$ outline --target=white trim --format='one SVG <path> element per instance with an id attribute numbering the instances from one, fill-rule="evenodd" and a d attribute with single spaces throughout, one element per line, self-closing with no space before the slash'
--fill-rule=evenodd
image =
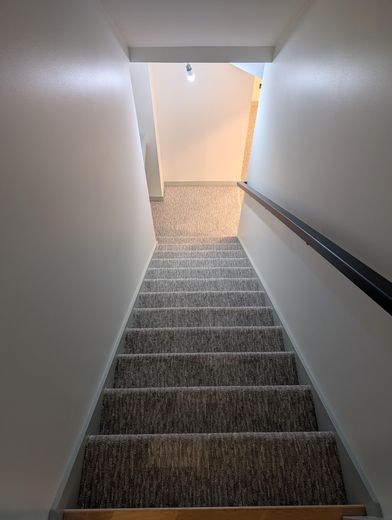
<path id="1" fill-rule="evenodd" d="M 118 333 L 114 341 L 111 352 L 106 365 L 103 371 L 92 400 L 88 411 L 83 422 L 80 434 L 74 444 L 67 462 L 54 499 L 52 503 L 51 511 L 55 511 L 58 509 L 60 502 L 65 490 L 73 468 L 84 440 L 97 405 L 103 390 L 105 382 L 107 378 L 115 357 L 119 348 L 132 310 L 144 279 L 146 273 L 157 245 L 156 239 L 154 245 L 143 270 L 140 279 L 132 297 L 130 303 L 123 319 Z"/>
<path id="2" fill-rule="evenodd" d="M 237 236 L 249 260 L 261 282 L 276 314 L 292 346 L 310 381 L 312 386 L 327 414 L 332 424 L 336 434 L 339 438 L 351 462 L 358 474 L 366 490 L 375 506 L 380 506 L 377 497 L 361 465 L 352 451 L 346 437 L 342 431 L 334 414 L 328 402 L 320 388 L 311 370 L 296 341 L 291 333 L 290 328 L 280 311 L 275 298 L 271 296 L 272 292 L 253 260 L 241 237 Z"/>
<path id="3" fill-rule="evenodd" d="M 162 196 L 150 196 L 149 198 L 151 202 L 159 202 L 164 200 L 164 197 Z"/>
<path id="4" fill-rule="evenodd" d="M 170 186 L 237 186 L 237 181 L 165 181 L 165 187 Z"/>
<path id="5" fill-rule="evenodd" d="M 274 46 L 197 46 L 195 47 L 189 46 L 183 47 L 129 47 L 128 51 L 130 62 L 157 63 L 186 63 L 190 62 L 197 63 L 231 63 L 235 62 L 240 63 L 268 63 L 273 61 L 274 50 Z"/>

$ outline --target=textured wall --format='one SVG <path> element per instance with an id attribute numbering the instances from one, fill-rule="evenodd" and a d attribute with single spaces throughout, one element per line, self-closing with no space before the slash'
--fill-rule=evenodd
<path id="1" fill-rule="evenodd" d="M 154 234 L 130 81 L 128 61 L 111 32 L 96 2 L 92 0 L 11 0 L 0 3 L 0 133 L 1 147 L 0 234 L 2 238 L 0 282 L 2 307 L 1 313 L 0 414 L 1 418 L 0 469 L 0 518 L 45 519 L 72 453 L 77 447 L 85 420 L 136 288 L 154 244 Z"/>
<path id="2" fill-rule="evenodd" d="M 391 276 L 392 254 L 390 235 L 392 179 L 390 172 L 392 153 L 390 142 L 392 123 L 392 2 L 385 0 L 320 0 L 313 3 L 273 63 L 265 67 L 262 93 L 248 178 L 250 184 L 295 214 L 386 276 Z M 265 284 L 297 348 L 316 381 L 324 400 L 333 412 L 336 424 L 373 487 L 388 517 L 392 518 L 392 452 L 391 371 L 392 361 L 391 336 L 391 317 L 261 207 L 245 196 L 239 233 Z"/>

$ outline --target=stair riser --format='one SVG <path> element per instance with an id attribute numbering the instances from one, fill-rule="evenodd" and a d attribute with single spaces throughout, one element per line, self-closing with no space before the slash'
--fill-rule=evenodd
<path id="1" fill-rule="evenodd" d="M 251 327 L 235 328 L 224 328 L 207 329 L 195 328 L 129 329 L 126 338 L 125 352 L 137 354 L 160 353 L 175 353 L 188 352 L 192 353 L 203 352 L 279 352 L 284 350 L 282 331 L 280 327 L 255 328 Z"/>
<path id="2" fill-rule="evenodd" d="M 242 434 L 135 436 L 91 437 L 87 443 L 81 483 L 80 505 L 85 508 L 134 507 L 209 507 L 230 506 L 344 504 L 346 500 L 334 437 L 330 434 L 320 433 L 260 434 Z"/>
<path id="3" fill-rule="evenodd" d="M 269 326 L 274 325 L 273 318 L 272 309 L 267 307 L 245 308 L 172 308 L 150 309 L 135 309 L 132 313 L 129 323 L 130 327 L 142 328 L 167 327 L 205 327 L 228 326 Z"/>
<path id="4" fill-rule="evenodd" d="M 153 258 L 156 259 L 167 259 L 188 258 L 201 259 L 224 258 L 240 258 L 247 259 L 245 252 L 241 249 L 216 250 L 200 250 L 188 251 L 184 250 L 176 251 L 155 251 Z"/>
<path id="5" fill-rule="evenodd" d="M 243 249 L 240 244 L 232 243 L 225 244 L 224 243 L 220 244 L 158 244 L 156 248 L 156 252 L 165 251 L 214 251 L 237 250 L 243 252 Z"/>
<path id="6" fill-rule="evenodd" d="M 188 237 L 178 236 L 159 236 L 157 239 L 159 245 L 166 244 L 239 244 L 239 241 L 237 237 L 228 236 L 226 237 L 215 237 L 193 236 Z"/>
<path id="7" fill-rule="evenodd" d="M 162 279 L 178 279 L 199 278 L 203 279 L 210 278 L 255 278 L 255 273 L 253 268 L 244 268 L 228 267 L 226 268 L 164 268 L 160 269 L 150 268 L 147 271 L 145 280 Z"/>
<path id="8" fill-rule="evenodd" d="M 140 293 L 135 304 L 135 308 L 179 307 L 240 307 L 265 306 L 265 293 L 253 291 L 247 292 L 217 292 L 194 292 L 188 293 L 184 292 L 162 293 Z"/>
<path id="9" fill-rule="evenodd" d="M 203 259 L 191 259 L 187 258 L 171 259 L 157 259 L 153 258 L 150 264 L 149 268 L 173 268 L 177 269 L 186 268 L 222 268 L 227 267 L 250 268 L 251 266 L 250 262 L 245 258 L 239 258 L 229 259 L 225 258 Z"/>
<path id="10" fill-rule="evenodd" d="M 185 291 L 187 292 L 200 291 L 258 291 L 262 290 L 262 286 L 260 282 L 257 278 L 247 278 L 237 279 L 233 278 L 219 279 L 185 279 L 163 280 L 144 280 L 141 287 L 141 292 L 180 292 Z"/>
<path id="11" fill-rule="evenodd" d="M 275 432 L 316 431 L 317 425 L 310 389 L 303 387 L 264 387 L 260 388 L 248 387 L 238 388 L 197 388 L 173 390 L 108 390 L 104 395 L 100 434 L 161 434 L 184 433 L 252 432 Z"/>
<path id="12" fill-rule="evenodd" d="M 143 355 L 124 355 L 118 356 L 114 381 L 114 388 L 180 387 L 207 386 L 240 386 L 273 385 L 298 385 L 298 380 L 294 355 L 287 353 L 265 354 L 239 354 L 193 354 Z"/>

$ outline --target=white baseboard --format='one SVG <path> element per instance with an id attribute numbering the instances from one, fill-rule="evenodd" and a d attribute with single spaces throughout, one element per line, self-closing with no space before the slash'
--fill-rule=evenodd
<path id="1" fill-rule="evenodd" d="M 84 421 L 79 435 L 72 449 L 57 491 L 53 501 L 51 511 L 55 513 L 58 508 L 72 474 L 72 470 L 74 466 L 87 433 L 106 381 L 113 363 L 126 332 L 126 326 L 142 284 L 156 247 L 157 241 L 155 242 L 142 273 L 137 286 L 132 297 L 112 347 L 111 352 L 106 365 L 103 371 L 97 386 L 87 414 Z"/>
<path id="2" fill-rule="evenodd" d="M 237 186 L 237 181 L 165 181 L 165 187 L 176 186 Z"/>
<path id="3" fill-rule="evenodd" d="M 352 477 L 356 480 L 358 476 L 368 496 L 368 501 L 367 505 L 368 513 L 381 518 L 381 508 L 373 488 L 356 456 L 353 452 L 348 441 L 339 424 L 313 373 L 296 340 L 290 332 L 290 327 L 281 313 L 279 305 L 273 296 L 271 297 L 272 292 L 264 277 L 254 262 L 248 250 L 241 237 L 237 236 L 252 266 L 260 280 L 269 300 L 289 342 L 297 357 L 299 362 L 306 374 L 310 384 L 318 398 L 329 420 L 331 425 L 342 445 L 350 462 L 351 467 L 350 470 Z"/>

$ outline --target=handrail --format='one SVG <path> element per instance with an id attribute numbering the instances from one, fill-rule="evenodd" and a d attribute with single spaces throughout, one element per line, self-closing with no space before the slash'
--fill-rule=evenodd
<path id="1" fill-rule="evenodd" d="M 238 182 L 237 185 L 276 217 L 316 251 L 377 303 L 387 312 L 392 316 L 392 283 L 384 277 L 353 256 L 323 235 L 280 206 L 251 187 L 245 182 Z"/>

